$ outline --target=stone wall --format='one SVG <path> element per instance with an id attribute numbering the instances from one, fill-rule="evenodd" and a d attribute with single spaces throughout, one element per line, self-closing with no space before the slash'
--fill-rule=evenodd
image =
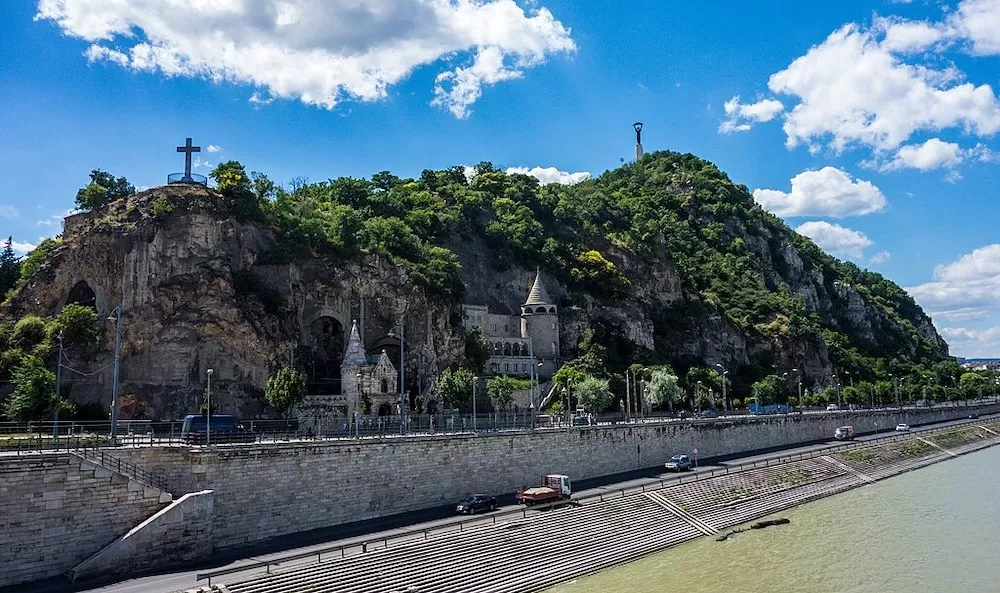
<path id="1" fill-rule="evenodd" d="M 151 569 L 202 559 L 210 555 L 213 549 L 213 528 L 214 496 L 212 491 L 202 491 L 184 495 L 102 549 L 96 554 L 73 568 L 69 573 L 70 580 L 74 581 L 91 578 L 133 574 Z"/>
<path id="2" fill-rule="evenodd" d="M 750 418 L 734 420 L 575 428 L 568 431 L 407 438 L 378 440 L 221 446 L 211 450 L 176 447 L 135 449 L 118 452 L 145 467 L 164 472 L 173 493 L 209 489 L 215 491 L 215 544 L 217 548 L 237 546 L 286 534 L 451 503 L 472 491 L 502 494 L 536 483 L 542 473 L 565 473 L 578 480 L 656 466 L 671 455 L 699 449 L 699 457 L 720 456 L 830 438 L 837 426 L 852 424 L 858 433 L 892 429 L 897 422 L 919 424 L 965 417 L 965 409 L 937 408 L 899 412 L 815 414 Z"/>
<path id="3" fill-rule="evenodd" d="M 0 587 L 47 578 L 64 573 L 163 507 L 167 503 L 161 492 L 69 454 L 54 454 L 23 457 L 0 457 L 0 583 Z"/>

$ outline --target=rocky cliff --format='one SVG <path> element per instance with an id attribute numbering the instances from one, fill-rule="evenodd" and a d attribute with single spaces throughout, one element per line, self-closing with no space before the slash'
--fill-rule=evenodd
<path id="1" fill-rule="evenodd" d="M 122 307 L 122 392 L 140 402 L 138 415 L 175 417 L 195 409 L 211 367 L 214 393 L 224 407 L 250 418 L 263 412 L 262 389 L 267 376 L 289 360 L 311 366 L 311 377 L 334 381 L 338 342 L 356 318 L 369 345 L 387 344 L 390 327 L 405 323 L 408 388 L 414 394 L 425 391 L 439 370 L 465 360 L 460 303 L 488 305 L 494 313 L 517 313 L 538 266 L 546 276 L 550 295 L 561 303 L 562 353 L 570 359 L 587 336 L 605 346 L 607 370 L 618 373 L 630 362 L 668 363 L 681 372 L 692 366 L 726 365 L 738 390 L 765 374 L 799 368 L 810 383 L 824 384 L 836 369 L 864 367 L 878 361 L 931 362 L 947 356 L 947 347 L 926 315 L 897 285 L 827 255 L 755 205 L 746 188 L 734 184 L 713 166 L 690 155 L 658 153 L 574 187 L 540 186 L 531 177 L 504 174 L 483 163 L 470 180 L 458 169 L 425 172 L 419 180 L 400 179 L 383 172 L 368 180 L 341 179 L 286 191 L 253 191 L 248 182 L 215 190 L 199 186 L 162 186 L 66 220 L 63 237 L 48 259 L 5 306 L 4 316 L 57 313 L 67 302 L 93 301 L 102 319 L 117 307 Z M 73 398 L 110 400 L 110 371 L 104 370 L 80 381 Z M 106 353 L 88 364 L 98 370 L 109 362 L 114 325 L 105 326 Z"/>

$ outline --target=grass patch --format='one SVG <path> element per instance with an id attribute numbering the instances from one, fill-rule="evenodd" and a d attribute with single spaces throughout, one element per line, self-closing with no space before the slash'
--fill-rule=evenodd
<path id="1" fill-rule="evenodd" d="M 861 463 L 868 462 L 876 459 L 878 456 L 876 451 L 872 449 L 859 449 L 840 453 L 841 456 L 851 461 Z"/>
<path id="2" fill-rule="evenodd" d="M 752 495 L 753 491 L 749 488 L 745 486 L 740 486 L 732 486 L 715 494 L 711 499 L 715 502 L 730 502 L 746 498 Z"/>
<path id="3" fill-rule="evenodd" d="M 796 485 L 801 484 L 809 480 L 809 473 L 800 468 L 791 468 L 782 471 L 777 474 L 774 479 L 774 483 L 779 484 L 783 484 Z"/>
<path id="4" fill-rule="evenodd" d="M 898 444 L 891 449 L 901 458 L 909 458 L 922 457 L 935 450 L 933 446 L 921 440 L 913 440 Z"/>
<path id="5" fill-rule="evenodd" d="M 977 435 L 976 431 L 967 429 L 961 429 L 938 434 L 928 437 L 933 442 L 943 447 L 951 447 L 966 444 L 976 439 Z"/>

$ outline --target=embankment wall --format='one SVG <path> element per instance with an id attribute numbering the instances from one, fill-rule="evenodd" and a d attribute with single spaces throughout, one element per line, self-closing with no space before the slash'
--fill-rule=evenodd
<path id="1" fill-rule="evenodd" d="M 707 421 L 638 424 L 573 428 L 568 430 L 473 435 L 427 436 L 373 440 L 219 446 L 213 449 L 170 447 L 134 449 L 120 452 L 137 464 L 166 474 L 171 493 L 214 490 L 214 539 L 216 548 L 232 547 L 287 534 L 451 503 L 472 492 L 507 493 L 536 482 L 543 473 L 566 473 L 576 480 L 610 475 L 660 464 L 670 455 L 698 450 L 700 458 L 722 456 L 830 438 L 837 426 L 851 424 L 860 433 L 891 429 L 898 423 L 920 424 L 963 418 L 969 411 L 955 407 L 915 410 L 791 415 Z"/>
<path id="2" fill-rule="evenodd" d="M 64 573 L 166 505 L 159 490 L 144 486 L 125 477 L 69 454 L 0 457 L 0 586 L 38 580 Z"/>

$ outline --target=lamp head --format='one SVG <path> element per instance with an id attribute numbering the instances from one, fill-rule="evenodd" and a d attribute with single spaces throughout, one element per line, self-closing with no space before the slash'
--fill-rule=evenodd
<path id="1" fill-rule="evenodd" d="M 642 132 L 641 131 L 643 127 L 643 123 L 641 122 L 636 122 L 632 125 L 636 133 Z"/>
<path id="2" fill-rule="evenodd" d="M 213 374 L 214 370 L 212 368 L 208 368 L 207 371 L 207 373 L 210 377 Z"/>

